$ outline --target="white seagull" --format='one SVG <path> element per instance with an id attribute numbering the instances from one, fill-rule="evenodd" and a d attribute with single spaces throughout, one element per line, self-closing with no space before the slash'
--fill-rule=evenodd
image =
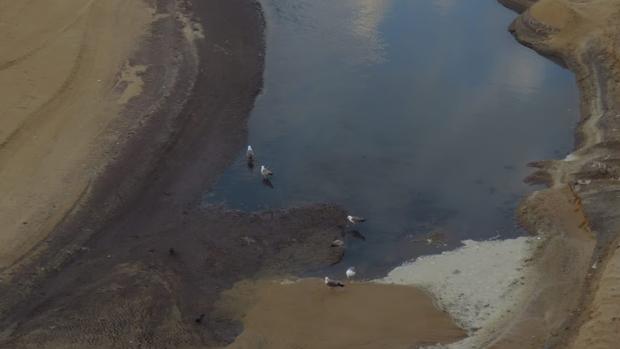
<path id="1" fill-rule="evenodd" d="M 273 172 L 269 169 L 263 165 L 261 165 L 261 174 L 264 180 L 265 179 L 269 179 L 269 177 L 273 175 Z"/>
<path id="2" fill-rule="evenodd" d="M 255 154 L 253 148 L 252 149 L 251 145 L 248 145 L 246 153 L 246 158 L 248 165 L 253 165 L 255 158 Z"/>
<path id="3" fill-rule="evenodd" d="M 353 278 L 356 274 L 356 271 L 355 267 L 351 267 L 346 270 L 346 277 L 349 279 Z"/>
<path id="4" fill-rule="evenodd" d="M 357 224 L 360 223 L 365 222 L 366 219 L 361 217 L 349 215 L 348 214 L 347 219 L 348 221 L 353 224 Z"/>
<path id="5" fill-rule="evenodd" d="M 332 241 L 331 246 L 332 247 L 344 247 L 345 244 L 343 240 L 337 239 L 336 239 Z"/>
<path id="6" fill-rule="evenodd" d="M 325 285 L 331 288 L 342 287 L 346 286 L 341 282 L 335 280 L 331 280 L 329 277 L 325 277 L 324 281 Z"/>

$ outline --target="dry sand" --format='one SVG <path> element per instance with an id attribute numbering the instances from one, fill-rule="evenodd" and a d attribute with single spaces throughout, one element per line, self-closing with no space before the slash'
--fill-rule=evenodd
<path id="1" fill-rule="evenodd" d="M 109 159 L 105 149 L 119 140 L 109 127 L 119 116 L 119 110 L 130 97 L 125 90 L 137 93 L 135 80 L 126 82 L 123 89 L 117 86 L 120 81 L 117 73 L 132 68 L 126 63 L 153 20 L 152 10 L 142 1 L 105 0 L 45 0 L 19 1 L 1 0 L 0 5 L 0 89 L 0 181 L 0 270 L 10 265 L 45 237 L 87 191 L 89 184 Z"/>
<path id="2" fill-rule="evenodd" d="M 244 330 L 228 348 L 266 348 L 275 349 L 306 348 L 310 349 L 383 348 L 413 348 L 428 344 L 453 342 L 463 337 L 465 333 L 456 326 L 447 314 L 436 309 L 430 297 L 414 287 L 358 282 L 347 283 L 344 288 L 332 289 L 325 286 L 322 279 L 305 279 L 293 282 L 262 281 L 237 283 L 234 288 L 224 293 L 219 305 L 222 311 L 242 320 Z"/>

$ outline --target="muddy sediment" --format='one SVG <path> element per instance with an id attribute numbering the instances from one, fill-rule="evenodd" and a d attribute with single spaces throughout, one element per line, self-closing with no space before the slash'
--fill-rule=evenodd
<path id="1" fill-rule="evenodd" d="M 240 324 L 232 319 L 216 317 L 211 311 L 219 293 L 240 279 L 258 275 L 294 273 L 335 263 L 342 257 L 343 249 L 330 246 L 331 240 L 341 237 L 345 214 L 339 207 L 323 205 L 264 212 L 246 213 L 203 205 L 202 196 L 243 147 L 247 134 L 245 122 L 261 87 L 264 59 L 263 18 L 258 4 L 250 0 L 188 2 L 159 0 L 144 2 L 153 20 L 139 41 L 139 47 L 124 64 L 100 80 L 110 81 L 111 99 L 120 102 L 119 117 L 112 120 L 100 137 L 111 141 L 109 146 L 98 145 L 106 155 L 104 159 L 95 158 L 98 168 L 69 206 L 60 211 L 49 232 L 33 224 L 32 247 L 4 266 L 0 286 L 0 348 L 173 347 L 205 347 L 227 345 L 240 331 Z M 257 174 L 257 186 L 262 184 Z"/>
<path id="2" fill-rule="evenodd" d="M 329 242 L 342 236 L 339 226 L 344 213 L 330 205 L 304 208 L 256 213 L 246 213 L 218 208 L 196 209 L 156 229 L 142 230 L 121 235 L 111 234 L 92 239 L 82 246 L 61 269 L 50 271 L 49 278 L 37 284 L 36 289 L 25 302 L 14 306 L 3 316 L 2 327 L 11 334 L 4 338 L 4 348 L 50 347 L 56 346 L 82 348 L 89 347 L 205 347 L 220 346 L 232 341 L 241 330 L 241 325 L 233 319 L 219 316 L 212 311 L 220 292 L 231 287 L 237 280 L 257 275 L 277 275 L 297 272 L 339 261 L 343 248 L 331 247 Z M 204 313 L 201 323 L 195 321 Z"/>

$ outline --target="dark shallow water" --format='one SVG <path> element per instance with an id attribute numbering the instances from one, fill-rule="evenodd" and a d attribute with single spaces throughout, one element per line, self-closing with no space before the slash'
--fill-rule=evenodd
<path id="1" fill-rule="evenodd" d="M 352 263 L 369 276 L 418 255 L 441 252 L 464 239 L 510 238 L 524 233 L 515 225 L 515 208 L 520 198 L 534 189 L 521 181 L 531 170 L 525 165 L 532 160 L 564 157 L 572 147 L 574 125 L 578 117 L 578 95 L 571 73 L 515 42 L 506 29 L 515 14 L 491 0 L 262 0 L 267 22 L 267 53 L 264 91 L 257 101 L 249 122 L 249 139 L 260 161 L 274 170 L 273 188 L 262 185 L 257 169 L 248 171 L 241 153 L 237 162 L 224 174 L 212 192 L 205 194 L 205 204 L 223 203 L 231 207 L 246 210 L 275 208 L 312 202 L 333 202 L 369 219 L 360 229 L 367 240 L 349 239 L 344 263 L 335 272 Z M 434 230 L 446 234 L 448 246 L 429 245 L 418 241 Z"/>

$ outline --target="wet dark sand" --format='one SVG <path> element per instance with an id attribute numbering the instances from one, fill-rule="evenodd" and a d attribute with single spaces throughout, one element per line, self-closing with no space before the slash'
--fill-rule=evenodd
<path id="1" fill-rule="evenodd" d="M 167 222 L 162 228 L 120 235 L 114 234 L 93 238 L 61 269 L 39 284 L 26 302 L 15 306 L 3 318 L 3 327 L 15 331 L 6 339 L 5 348 L 48 346 L 51 342 L 82 347 L 134 347 L 145 345 L 150 348 L 194 346 L 204 347 L 217 346 L 232 341 L 242 327 L 231 319 L 212 314 L 213 304 L 221 292 L 239 279 L 253 275 L 268 275 L 297 272 L 301 269 L 316 267 L 339 261 L 343 250 L 331 247 L 329 242 L 341 234 L 337 224 L 342 218 L 342 212 L 334 207 L 317 206 L 299 209 L 251 214 L 216 209 L 200 210 Z M 205 317 L 199 325 L 194 320 L 204 313 Z M 11 329 L 11 323 L 19 324 Z"/>
<path id="2" fill-rule="evenodd" d="M 123 114 L 140 118 L 140 128 L 129 133 L 120 122 L 117 131 L 127 133 L 125 146 L 111 155 L 115 160 L 96 181 L 92 182 L 73 209 L 45 240 L 19 261 L 4 271 L 0 288 L 0 348 L 173 347 L 206 347 L 227 344 L 240 332 L 240 325 L 229 319 L 214 317 L 211 311 L 213 302 L 221 291 L 240 279 L 259 274 L 290 273 L 335 263 L 341 258 L 342 250 L 330 247 L 330 242 L 340 235 L 345 213 L 338 208 L 325 205 L 252 214 L 200 206 L 200 194 L 209 188 L 245 142 L 247 134 L 245 123 L 260 88 L 263 65 L 263 19 L 258 5 L 251 0 L 214 1 L 194 1 L 187 9 L 173 1 L 153 1 L 161 15 L 132 63 L 149 66 L 142 76 L 144 87 L 141 95 L 131 100 Z M 186 37 L 178 14 L 187 14 L 202 25 L 206 40 L 196 40 L 196 49 Z M 206 314 L 201 323 L 194 322 L 201 314 Z"/>

